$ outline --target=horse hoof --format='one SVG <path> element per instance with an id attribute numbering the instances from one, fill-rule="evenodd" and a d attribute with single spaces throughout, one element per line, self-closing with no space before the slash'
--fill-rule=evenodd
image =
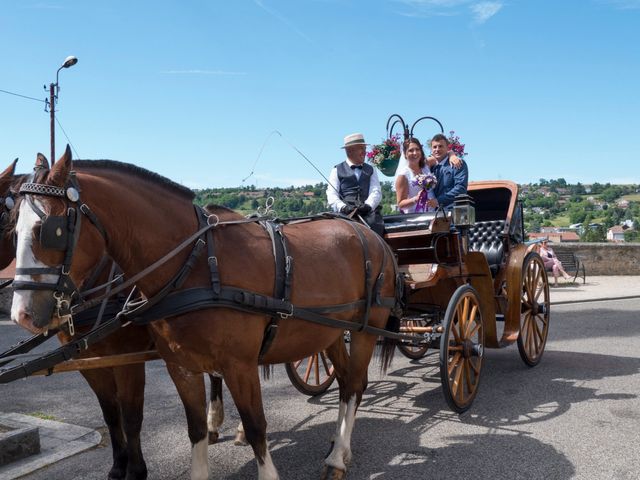
<path id="1" fill-rule="evenodd" d="M 218 442 L 219 438 L 219 433 L 217 432 L 209 432 L 208 435 L 208 444 L 211 445 L 212 445 Z"/>
<path id="2" fill-rule="evenodd" d="M 234 445 L 239 446 L 247 446 L 248 444 L 246 440 L 246 438 L 243 433 L 239 432 L 238 432 L 234 440 Z"/>
<path id="3" fill-rule="evenodd" d="M 336 467 L 325 465 L 322 473 L 321 480 L 343 480 L 346 476 L 346 471 L 338 469 Z"/>

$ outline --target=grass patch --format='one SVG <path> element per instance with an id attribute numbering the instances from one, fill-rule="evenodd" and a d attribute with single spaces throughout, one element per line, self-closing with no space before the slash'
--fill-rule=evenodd
<path id="1" fill-rule="evenodd" d="M 45 420 L 50 420 L 54 421 L 56 420 L 54 416 L 40 412 L 34 412 L 27 414 L 30 416 Z"/>
<path id="2" fill-rule="evenodd" d="M 629 201 L 640 202 L 640 193 L 636 194 L 631 194 L 622 196 L 621 199 L 623 199 Z"/>

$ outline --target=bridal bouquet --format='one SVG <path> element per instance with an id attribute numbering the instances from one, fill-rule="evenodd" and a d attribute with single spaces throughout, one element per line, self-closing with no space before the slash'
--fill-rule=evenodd
<path id="1" fill-rule="evenodd" d="M 420 186 L 421 190 L 418 201 L 415 207 L 415 212 L 423 212 L 427 211 L 427 202 L 430 198 L 434 198 L 433 190 L 437 184 L 437 177 L 431 173 L 426 174 L 418 174 L 412 182 L 414 186 Z"/>

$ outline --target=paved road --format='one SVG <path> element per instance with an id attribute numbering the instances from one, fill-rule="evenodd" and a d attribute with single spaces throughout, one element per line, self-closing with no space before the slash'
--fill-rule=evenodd
<path id="1" fill-rule="evenodd" d="M 353 438 L 354 459 L 349 472 L 350 479 L 597 479 L 637 479 L 640 471 L 640 447 L 638 443 L 638 423 L 640 419 L 640 338 L 639 299 L 555 306 L 553 310 L 551 335 L 544 358 L 539 366 L 530 370 L 521 362 L 516 347 L 488 351 L 479 395 L 471 410 L 461 417 L 450 412 L 442 398 L 435 355 L 413 363 L 398 354 L 388 375 L 380 377 L 375 366 L 371 368 L 370 387 L 361 406 Z M 283 479 L 317 479 L 334 425 L 337 397 L 335 388 L 320 398 L 308 399 L 291 387 L 282 368 L 278 368 L 274 379 L 263 383 L 272 455 Z M 182 408 L 161 363 L 152 361 L 147 368 L 148 375 L 143 444 L 151 479 L 188 479 L 190 451 Z M 103 424 L 97 404 L 77 372 L 0 385 L 0 412 L 44 413 L 64 422 L 100 429 Z M 209 449 L 212 478 L 245 479 L 255 478 L 257 472 L 250 447 L 233 447 L 232 436 L 238 417 L 227 395 L 227 416 L 222 443 Z M 26 480 L 75 479 L 104 479 L 110 462 L 110 448 L 102 446 L 67 459 L 28 476 Z M 15 326 L 0 325 L 0 349 L 17 339 Z"/>

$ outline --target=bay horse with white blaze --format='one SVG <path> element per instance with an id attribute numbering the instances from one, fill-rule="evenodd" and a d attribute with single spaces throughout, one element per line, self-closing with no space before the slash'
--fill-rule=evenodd
<path id="1" fill-rule="evenodd" d="M 216 373 L 223 376 L 242 419 L 247 439 L 255 452 L 259 480 L 279 479 L 267 446 L 266 429 L 257 365 L 291 362 L 325 349 L 335 366 L 340 390 L 338 422 L 331 452 L 325 460 L 324 478 L 343 478 L 351 453 L 350 443 L 355 414 L 367 384 L 367 370 L 379 333 L 384 331 L 397 300 L 398 284 L 397 270 L 391 250 L 380 237 L 362 225 L 341 219 L 294 222 L 282 226 L 282 235 L 286 238 L 289 299 L 273 298 L 274 280 L 278 274 L 272 240 L 261 225 L 221 208 L 205 219 L 182 187 L 145 170 L 116 162 L 72 163 L 68 146 L 66 152 L 42 181 L 23 186 L 17 222 L 17 268 L 31 277 L 31 283 L 50 285 L 49 290 L 16 288 L 11 318 L 33 331 L 57 326 L 69 318 L 60 314 L 65 304 L 50 293 L 65 275 L 74 283 L 83 280 L 104 250 L 119 264 L 127 277 L 134 281 L 148 303 L 172 306 L 170 291 L 194 295 L 205 292 L 206 297 L 199 296 L 188 313 L 176 307 L 176 313 L 151 323 L 158 351 L 166 362 L 189 374 Z M 193 445 L 191 479 L 208 479 L 206 432 L 191 431 L 198 421 L 190 421 L 189 434 Z M 64 252 L 51 248 L 51 229 L 47 222 L 53 217 L 69 224 Z M 278 317 L 277 332 L 268 349 L 263 351 L 264 334 Z M 383 346 L 383 366 L 389 361 L 396 343 L 385 338 Z M 341 336 L 345 326 L 353 330 L 349 356 Z M 78 222 L 75 212 L 91 209 L 90 221 Z M 192 415 L 204 416 L 194 401 Z M 206 244 L 207 255 L 198 250 Z"/>
<path id="2" fill-rule="evenodd" d="M 113 464 L 108 474 L 108 480 L 142 480 L 147 478 L 147 469 L 141 449 L 140 434 L 143 417 L 143 406 L 145 382 L 145 364 L 131 364 L 114 367 L 106 367 L 79 371 L 96 395 L 109 432 L 113 456 Z M 25 174 L 15 175 L 16 159 L 0 175 L 0 269 L 6 268 L 15 258 L 16 250 L 10 230 L 10 217 L 20 185 L 30 176 Z M 101 357 L 143 351 L 153 348 L 154 341 L 147 327 L 132 324 L 113 333 L 108 337 L 80 352 L 75 358 Z M 222 378 L 209 376 L 211 392 L 207 420 L 209 443 L 215 443 L 218 438 L 218 429 L 224 417 L 222 401 Z M 187 380 L 182 379 L 177 387 L 188 391 L 191 397 L 196 391 L 205 392 L 202 376 L 192 376 Z M 108 280 L 109 265 L 102 262 L 89 277 L 99 284 Z M 36 170 L 49 170 L 49 164 L 45 157 L 39 154 L 36 161 Z M 62 345 L 72 341 L 75 337 L 62 329 L 57 335 Z M 84 334 L 91 328 L 87 325 L 80 325 L 76 323 L 76 333 Z M 88 285 L 83 283 L 79 288 L 82 293 Z M 91 324 L 96 319 L 91 317 Z M 204 392 L 200 397 L 204 400 Z"/>

